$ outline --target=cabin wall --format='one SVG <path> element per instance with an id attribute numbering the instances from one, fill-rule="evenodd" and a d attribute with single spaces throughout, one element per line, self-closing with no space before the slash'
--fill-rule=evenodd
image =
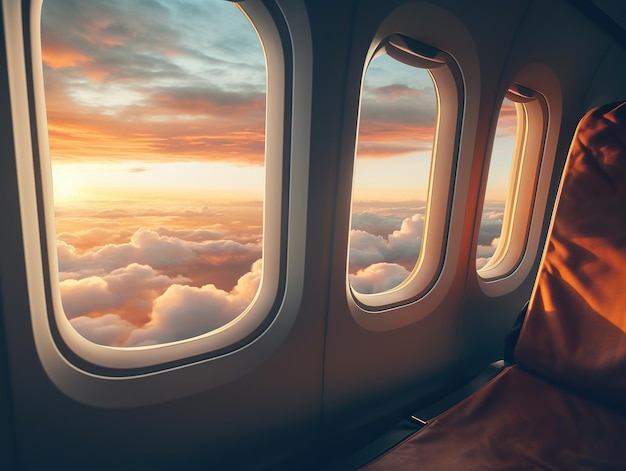
<path id="1" fill-rule="evenodd" d="M 0 260 L 0 468 L 10 470 L 15 469 L 17 463 L 14 412 L 12 376 L 9 361 L 8 337 L 15 334 L 7 328 L 6 316 L 8 311 L 3 295 L 11 278 L 18 275 L 19 266 L 10 268 L 12 259 L 2 256 Z M 2 150 L 0 154 L 0 175 L 11 175 L 10 160 L 4 156 L 11 151 L 12 133 L 12 125 L 10 113 L 10 100 L 8 90 L 8 76 L 6 68 L 6 48 L 2 26 L 3 22 L 3 13 L 0 9 L 0 145 Z M 15 181 L 4 179 L 0 185 L 0 213 L 5 221 L 2 228 L 20 226 L 7 226 L 13 221 L 6 221 L 9 216 L 11 201 L 15 191 Z M 0 240 L 4 241 L 4 236 L 0 236 Z M 13 233 L 20 232 L 14 229 Z M 4 229 L 1 233 L 7 233 Z"/>
<path id="2" fill-rule="evenodd" d="M 612 46 L 609 38 L 583 17 L 581 13 L 565 1 L 543 2 L 536 1 L 531 3 L 517 31 L 515 39 L 507 56 L 499 85 L 500 90 L 506 87 L 521 68 L 528 64 L 545 64 L 554 75 L 558 84 L 560 100 L 555 107 L 562 107 L 562 117 L 555 149 L 548 149 L 554 153 L 554 168 L 545 170 L 553 172 L 551 185 L 548 194 L 537 202 L 549 208 L 553 207 L 560 180 L 560 176 L 576 125 L 586 110 L 583 100 L 588 86 L 605 53 Z M 465 326 L 463 330 L 463 343 L 467 342 L 466 353 L 468 360 L 474 358 L 483 361 L 501 354 L 503 346 L 502 338 L 511 327 L 516 315 L 522 310 L 530 295 L 541 256 L 539 252 L 524 255 L 534 258 L 532 269 L 523 280 L 519 280 L 519 287 L 503 296 L 493 297 L 486 295 L 479 285 L 475 271 L 468 276 L 466 292 Z M 549 211 L 544 217 L 539 248 L 543 247 L 551 215 Z M 544 77 L 538 77 L 537 86 L 541 88 Z M 483 156 L 489 154 L 484 147 L 478 150 Z M 556 104 L 548 100 L 549 108 Z M 575 49 L 579 54 L 570 54 Z"/>
<path id="3" fill-rule="evenodd" d="M 606 55 L 602 59 L 598 66 L 585 96 L 584 107 L 587 110 L 597 106 L 615 101 L 626 99 L 626 93 L 623 86 L 626 73 L 626 53 L 623 48 L 613 44 L 607 51 Z"/>

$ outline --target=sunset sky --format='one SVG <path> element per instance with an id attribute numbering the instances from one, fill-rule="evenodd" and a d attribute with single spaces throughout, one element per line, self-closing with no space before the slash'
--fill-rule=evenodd
<path id="1" fill-rule="evenodd" d="M 262 222 L 264 185 L 265 59 L 257 34 L 235 5 L 223 0 L 147 1 L 45 0 L 42 15 L 42 53 L 55 200 L 61 297 L 65 312 L 74 327 L 88 339 L 104 345 L 133 346 L 170 342 L 199 335 L 227 323 L 247 308 L 257 292 L 262 266 Z M 352 285 L 360 292 L 383 291 L 404 278 L 415 262 L 420 247 L 435 114 L 434 88 L 428 74 L 381 57 L 372 64 L 365 84 L 355 181 L 350 260 Z M 490 235 L 497 228 L 498 207 L 490 208 L 491 233 L 481 236 L 488 249 Z"/>

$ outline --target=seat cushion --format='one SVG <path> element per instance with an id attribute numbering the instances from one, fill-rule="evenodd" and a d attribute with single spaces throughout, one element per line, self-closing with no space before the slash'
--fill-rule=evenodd
<path id="1" fill-rule="evenodd" d="M 626 470 L 626 415 L 560 388 L 529 373 L 517 366 L 508 368 L 481 389 L 432 421 L 423 429 L 385 454 L 362 468 L 366 471 L 415 469 L 421 471 L 458 470 L 471 471 L 500 470 L 569 470 Z"/>

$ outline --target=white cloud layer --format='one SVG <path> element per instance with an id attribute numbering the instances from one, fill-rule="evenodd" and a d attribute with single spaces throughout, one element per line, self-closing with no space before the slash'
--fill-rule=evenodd
<path id="1" fill-rule="evenodd" d="M 359 293 L 365 294 L 380 293 L 392 289 L 400 284 L 408 278 L 410 272 L 400 265 L 391 263 L 377 263 L 348 276 L 353 289 Z"/>
<path id="2" fill-rule="evenodd" d="M 260 243 L 243 243 L 232 240 L 211 238 L 217 234 L 212 230 L 155 230 L 140 228 L 125 242 L 107 244 L 93 250 L 78 250 L 66 240 L 58 242 L 61 277 L 60 289 L 66 314 L 77 331 L 95 343 L 118 346 L 140 346 L 172 342 L 198 336 L 227 324 L 246 310 L 256 295 L 260 282 L 262 269 Z M 350 283 L 355 291 L 365 294 L 383 292 L 398 286 L 408 278 L 419 254 L 424 223 L 423 213 L 402 219 L 397 217 L 360 214 L 352 224 L 363 229 L 352 229 L 350 239 Z M 209 266 L 238 273 L 228 288 L 219 287 L 214 283 L 199 283 L 200 278 L 182 275 L 178 268 L 191 266 L 200 274 Z M 496 249 L 500 238 L 496 237 L 477 247 L 477 269 L 483 268 Z M 493 220 L 488 214 L 485 220 Z"/>
<path id="3" fill-rule="evenodd" d="M 150 266 L 133 263 L 124 268 L 115 269 L 111 273 L 100 277 L 96 276 L 91 276 L 81 279 L 68 279 L 61 281 L 60 287 L 65 313 L 70 319 L 96 312 L 110 311 L 132 306 L 135 309 L 149 310 L 153 299 L 158 292 L 163 290 L 175 283 L 185 283 L 191 280 L 181 277 L 172 278 L 161 274 Z"/>
<path id="4" fill-rule="evenodd" d="M 119 268 L 123 268 L 133 263 L 144 265 L 166 272 L 175 267 L 186 266 L 203 261 L 208 264 L 219 265 L 230 263 L 234 260 L 240 260 L 248 266 L 261 255 L 261 246 L 260 242 L 250 243 L 242 243 L 231 240 L 205 240 L 199 242 L 195 240 L 184 240 L 174 236 L 163 235 L 152 229 L 141 227 L 133 234 L 129 242 L 117 244 L 108 244 L 94 251 L 80 251 L 61 239 L 57 244 L 60 274 L 62 279 L 72 278 L 78 279 L 90 276 L 104 276 Z M 198 234 L 189 234 L 195 239 Z"/>
<path id="5" fill-rule="evenodd" d="M 82 336 L 95 343 L 111 346 L 122 346 L 125 340 L 134 327 L 132 323 L 124 320 L 119 316 L 115 314 L 108 314 L 95 318 L 83 316 L 75 318 L 70 321 L 72 325 Z"/>
<path id="6" fill-rule="evenodd" d="M 131 347 L 166 343 L 191 338 L 221 327 L 234 319 L 244 311 L 254 298 L 259 286 L 262 267 L 261 259 L 253 264 L 250 272 L 242 276 L 236 286 L 229 292 L 217 288 L 211 284 L 197 287 L 175 283 L 169 285 L 163 293 L 151 302 L 150 321 L 139 328 L 116 314 L 110 313 L 95 318 L 81 315 L 71 319 L 72 326 L 87 339 L 100 344 Z M 75 291 L 73 301 L 82 300 L 95 293 L 102 304 L 106 304 L 108 299 L 121 299 L 125 291 L 121 290 L 111 297 L 112 291 L 105 280 L 93 277 L 84 283 L 69 283 Z M 150 267 L 137 266 L 128 268 L 150 272 Z M 166 282 L 157 276 L 155 283 Z M 128 285 L 128 293 L 133 294 L 132 286 Z M 138 301 L 136 296 L 133 301 Z"/>
<path id="7" fill-rule="evenodd" d="M 425 217 L 421 214 L 417 214 L 403 220 L 399 229 L 388 234 L 387 238 L 363 230 L 353 229 L 350 236 L 350 245 L 349 264 L 351 273 L 361 270 L 373 264 L 384 262 L 401 265 L 407 270 L 412 269 L 416 262 L 420 251 Z M 389 219 L 379 218 L 382 224 L 387 225 Z M 370 224 L 374 218 L 370 217 Z"/>
<path id="8" fill-rule="evenodd" d="M 483 268 L 491 258 L 495 252 L 500 241 L 500 237 L 493 239 L 490 245 L 477 245 L 476 264 L 476 268 L 479 269 Z"/>

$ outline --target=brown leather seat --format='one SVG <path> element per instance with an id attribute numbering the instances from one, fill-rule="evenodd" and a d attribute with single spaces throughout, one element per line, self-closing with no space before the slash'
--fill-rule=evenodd
<path id="1" fill-rule="evenodd" d="M 539 276 L 515 351 L 516 363 L 469 397 L 433 420 L 423 429 L 363 468 L 369 470 L 393 469 L 440 470 L 626 470 L 626 103 L 614 103 L 591 110 L 581 121 L 571 148 L 558 206 Z"/>

